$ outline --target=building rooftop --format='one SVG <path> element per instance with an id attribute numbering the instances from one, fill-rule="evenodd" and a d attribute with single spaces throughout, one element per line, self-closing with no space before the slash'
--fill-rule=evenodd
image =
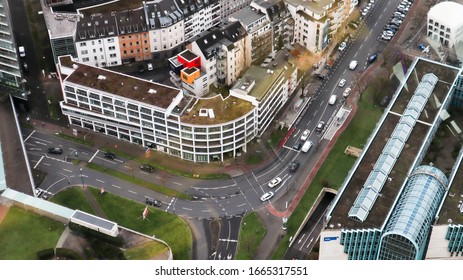
<path id="1" fill-rule="evenodd" d="M 283 74 L 285 72 L 283 67 L 279 68 L 271 69 L 258 66 L 251 66 L 241 78 L 233 85 L 232 90 L 238 90 L 243 93 L 245 92 L 249 95 L 254 97 L 258 100 L 263 100 L 265 95 L 274 84 Z"/>
<path id="2" fill-rule="evenodd" d="M 79 63 L 71 60 L 70 56 L 66 56 L 59 59 L 59 63 L 72 71 L 64 80 L 77 85 L 81 85 L 98 90 L 131 99 L 151 105 L 166 109 L 170 106 L 173 101 L 182 91 L 178 89 L 164 85 L 148 81 L 109 70 Z"/>
<path id="3" fill-rule="evenodd" d="M 331 218 L 328 223 L 333 226 L 337 225 L 342 228 L 350 229 L 365 228 L 380 228 L 384 225 L 392 207 L 397 199 L 400 191 L 411 171 L 420 164 L 427 164 L 431 163 L 426 158 L 431 148 L 426 148 L 424 143 L 440 115 L 441 105 L 450 98 L 448 93 L 449 87 L 456 80 L 458 69 L 419 58 L 408 73 L 404 82 L 397 90 L 393 96 L 391 103 L 366 145 L 362 154 L 354 165 L 338 195 L 336 203 L 330 214 Z M 437 77 L 437 82 L 421 113 L 416 115 L 418 119 L 410 131 L 408 136 L 400 134 L 396 137 L 406 140 L 403 149 L 391 152 L 398 155 L 388 174 L 385 175 L 385 183 L 363 223 L 347 216 L 364 186 L 370 174 L 375 167 L 378 159 L 384 152 L 385 148 L 400 120 L 404 120 L 404 113 L 424 76 L 431 73 Z M 441 164 L 437 164 L 437 168 L 445 171 Z M 420 156 L 425 159 L 420 161 Z"/>
<path id="4" fill-rule="evenodd" d="M 242 99 L 230 96 L 224 99 L 221 95 L 217 95 L 210 98 L 197 98 L 181 117 L 181 122 L 197 125 L 211 125 L 229 122 L 234 120 L 250 112 L 254 107 L 251 103 Z M 212 110 L 212 114 L 208 111 L 204 117 L 202 112 L 205 110 Z"/>
<path id="5" fill-rule="evenodd" d="M 192 61 L 197 58 L 199 57 L 199 56 L 195 54 L 188 49 L 185 50 L 178 54 L 178 56 L 180 56 L 186 60 L 191 62 Z"/>
<path id="6" fill-rule="evenodd" d="M 286 0 L 286 2 L 295 7 L 300 6 L 304 7 L 313 12 L 317 14 L 321 14 L 326 12 L 329 8 L 330 5 L 334 4 L 334 3 L 339 0 L 316 0 L 312 1 L 300 0 Z"/>
<path id="7" fill-rule="evenodd" d="M 431 7 L 428 13 L 428 17 L 434 18 L 438 17 L 442 22 L 438 22 L 446 27 L 451 28 L 462 26 L 461 15 L 463 12 L 463 5 L 455 2 L 449 1 L 445 1 L 435 5 Z"/>
<path id="8" fill-rule="evenodd" d="M 77 23 L 81 16 L 76 13 L 67 13 L 55 12 L 49 7 L 42 6 L 42 9 L 47 28 L 49 32 L 50 39 L 73 36 L 75 32 L 77 27 Z"/>
<path id="9" fill-rule="evenodd" d="M 231 15 L 230 17 L 239 21 L 246 27 L 250 25 L 263 17 L 266 18 L 265 14 L 252 8 L 248 6 L 241 10 Z"/>

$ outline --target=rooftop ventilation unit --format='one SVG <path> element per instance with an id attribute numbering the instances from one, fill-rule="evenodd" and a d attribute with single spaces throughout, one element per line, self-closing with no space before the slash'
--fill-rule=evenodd
<path id="1" fill-rule="evenodd" d="M 149 89 L 148 92 L 149 94 L 153 94 L 157 93 L 157 91 L 153 89 Z"/>
<path id="2" fill-rule="evenodd" d="M 100 75 L 96 78 L 99 80 L 106 80 L 106 77 L 102 75 Z"/>

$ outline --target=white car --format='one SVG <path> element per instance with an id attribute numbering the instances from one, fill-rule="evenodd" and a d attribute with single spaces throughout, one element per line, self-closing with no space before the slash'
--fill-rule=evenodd
<path id="1" fill-rule="evenodd" d="M 278 185 L 282 182 L 282 179 L 279 177 L 277 177 L 275 178 L 268 183 L 268 187 L 271 188 L 273 188 Z"/>
<path id="2" fill-rule="evenodd" d="M 310 133 L 310 130 L 304 130 L 304 132 L 302 134 L 300 139 L 303 141 L 306 141 Z"/>
<path id="3" fill-rule="evenodd" d="M 338 86 L 340 87 L 344 87 L 345 83 L 346 85 L 346 80 L 345 79 L 341 79 L 339 82 Z"/>
<path id="4" fill-rule="evenodd" d="M 270 199 L 274 196 L 274 193 L 270 191 L 270 192 L 265 193 L 261 196 L 260 200 L 263 202 L 264 202 Z"/>
<path id="5" fill-rule="evenodd" d="M 25 50 L 24 46 L 19 46 L 18 50 L 19 52 L 20 57 L 24 57 L 26 56 L 25 51 Z"/>
<path id="6" fill-rule="evenodd" d="M 346 42 L 342 42 L 338 48 L 339 51 L 343 51 L 346 47 L 347 46 Z"/>
<path id="7" fill-rule="evenodd" d="M 350 70 L 353 70 L 357 67 L 358 63 L 356 60 L 354 60 L 350 62 L 349 67 Z"/>
<path id="8" fill-rule="evenodd" d="M 351 91 L 351 88 L 349 87 L 345 89 L 343 93 L 343 97 L 346 98 L 348 97 Z"/>
<path id="9" fill-rule="evenodd" d="M 150 71 L 154 69 L 154 68 L 152 63 L 148 63 L 147 65 L 147 69 Z"/>

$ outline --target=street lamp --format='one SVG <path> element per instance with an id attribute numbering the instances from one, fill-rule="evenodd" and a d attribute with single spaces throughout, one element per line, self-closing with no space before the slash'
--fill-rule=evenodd
<path id="1" fill-rule="evenodd" d="M 82 185 L 83 189 L 85 185 L 84 186 L 84 181 L 82 173 L 82 168 L 80 168 L 80 175 L 82 183 Z"/>

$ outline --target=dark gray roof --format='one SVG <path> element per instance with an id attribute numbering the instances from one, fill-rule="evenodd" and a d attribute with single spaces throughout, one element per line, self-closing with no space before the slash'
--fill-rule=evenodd
<path id="1" fill-rule="evenodd" d="M 144 5 L 145 16 L 147 21 L 147 25 L 148 25 L 150 29 L 156 29 L 168 27 L 182 20 L 183 16 L 179 9 L 172 0 L 155 0 L 153 1 L 145 2 Z"/>
<path id="2" fill-rule="evenodd" d="M 202 51 L 205 57 L 208 59 L 214 55 L 216 49 L 221 45 L 228 46 L 242 38 L 246 36 L 246 32 L 243 26 L 238 22 L 233 22 L 222 28 L 214 28 L 199 35 L 192 39 L 194 40 Z"/>
<path id="3" fill-rule="evenodd" d="M 187 17 L 208 6 L 216 3 L 220 1 L 218 0 L 175 0 L 175 2 L 178 6 L 184 15 L 186 17 Z"/>
<path id="4" fill-rule="evenodd" d="M 108 220 L 82 212 L 78 210 L 76 210 L 72 216 L 71 219 L 76 219 L 84 222 L 90 224 L 95 225 L 99 227 L 107 230 L 110 231 L 116 226 L 117 228 L 117 224 Z"/>
<path id="5" fill-rule="evenodd" d="M 95 13 L 93 14 L 89 11 L 85 13 L 83 18 L 77 23 L 76 38 L 76 42 L 92 39 L 102 38 L 147 31 L 148 29 L 145 22 L 143 9 L 134 10 L 129 10 L 117 12 L 114 11 L 108 14 L 106 13 Z"/>

